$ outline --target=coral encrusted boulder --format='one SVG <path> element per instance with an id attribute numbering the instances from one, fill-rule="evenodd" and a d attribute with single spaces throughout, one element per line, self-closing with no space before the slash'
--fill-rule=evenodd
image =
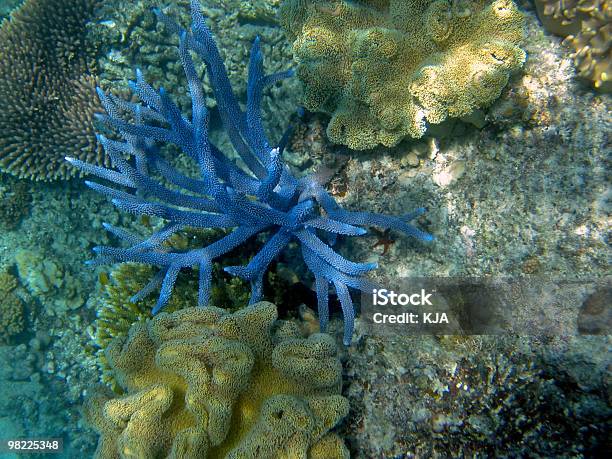
<path id="1" fill-rule="evenodd" d="M 85 409 L 86 418 L 101 434 L 96 455 L 100 458 L 254 458 L 302 458 L 323 459 L 348 458 L 348 452 L 341 439 L 330 430 L 348 414 L 348 402 L 341 394 L 341 366 L 334 341 L 326 334 L 316 334 L 304 339 L 290 323 L 277 321 L 276 307 L 272 303 L 260 302 L 232 314 L 215 307 L 182 309 L 173 313 L 161 313 L 152 319 L 134 323 L 127 338 L 116 338 L 109 345 L 105 353 L 123 394 L 118 396 L 108 391 L 99 391 L 88 400 Z"/>
<path id="2" fill-rule="evenodd" d="M 328 113 L 332 116 L 326 132 L 332 141 L 360 150 L 372 148 L 378 145 L 393 146 L 405 137 L 419 138 L 425 133 L 428 124 L 437 124 L 449 117 L 461 117 L 488 105 L 499 97 L 512 72 L 522 67 L 527 54 L 520 48 L 524 33 L 524 17 L 511 0 L 358 0 L 285 0 L 281 8 L 280 16 L 284 29 L 293 41 L 294 56 L 298 63 L 297 74 L 304 88 L 303 104 L 308 110 Z"/>

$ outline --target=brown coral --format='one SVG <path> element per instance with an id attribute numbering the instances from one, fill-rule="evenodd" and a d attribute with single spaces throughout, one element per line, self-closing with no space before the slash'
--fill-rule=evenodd
<path id="1" fill-rule="evenodd" d="M 0 229 L 11 230 L 15 229 L 20 223 L 23 217 L 29 213 L 32 198 L 28 184 L 23 181 L 7 177 L 6 186 L 0 186 Z"/>
<path id="2" fill-rule="evenodd" d="M 93 114 L 100 110 L 93 77 L 95 50 L 89 45 L 86 26 L 93 16 L 98 0 L 27 0 L 0 29 L 0 169 L 20 177 L 44 181 L 70 178 L 76 171 L 65 162 L 64 157 L 68 155 L 99 164 L 105 161 L 102 151 L 96 140 L 93 122 Z"/>
<path id="3" fill-rule="evenodd" d="M 547 30 L 557 35 L 565 37 L 564 43 L 573 48 L 574 52 L 572 56 L 574 60 L 578 74 L 582 77 L 592 81 L 595 88 L 605 92 L 612 92 L 612 83 L 610 79 L 612 74 L 612 6 L 609 0 L 535 0 L 540 19 Z"/>
<path id="4" fill-rule="evenodd" d="M 444 0 L 363 0 L 359 1 L 335 0 L 285 0 L 280 13 L 284 29 L 293 40 L 294 55 L 298 63 L 297 74 L 304 88 L 303 105 L 310 110 L 328 113 L 332 116 L 326 132 L 331 140 L 359 150 L 372 148 L 379 144 L 392 147 L 405 137 L 419 138 L 425 133 L 428 124 L 437 124 L 449 117 L 462 117 L 490 104 L 498 98 L 511 73 L 522 66 L 526 56 L 520 46 L 524 31 L 524 18 L 511 0 L 464 0 L 451 2 Z"/>
<path id="5" fill-rule="evenodd" d="M 295 327 L 276 321 L 277 313 L 273 304 L 261 302 L 232 314 L 215 307 L 182 309 L 171 314 L 163 313 L 150 320 L 137 322 L 131 328 L 128 337 L 113 339 L 106 352 L 109 363 L 124 394 L 118 398 L 109 393 L 98 393 L 86 405 L 86 417 L 101 435 L 96 456 L 101 458 L 136 457 L 216 458 L 307 457 L 315 459 L 348 458 L 348 452 L 340 439 L 329 431 L 348 413 L 348 401 L 340 395 L 341 369 L 334 342 L 328 335 L 316 334 L 306 339 L 300 337 Z"/>
<path id="6" fill-rule="evenodd" d="M 0 345 L 9 342 L 12 337 L 23 331 L 24 325 L 24 317 L 23 304 L 13 291 L 17 286 L 17 281 L 14 276 L 7 272 L 0 272 Z"/>
<path id="7" fill-rule="evenodd" d="M 5 295 L 12 292 L 16 288 L 18 284 L 17 279 L 13 275 L 8 272 L 4 271 L 5 272 L 0 272 L 0 295 Z"/>

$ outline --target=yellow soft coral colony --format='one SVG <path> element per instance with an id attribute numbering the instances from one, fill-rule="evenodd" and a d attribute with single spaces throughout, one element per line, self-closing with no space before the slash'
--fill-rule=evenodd
<path id="1" fill-rule="evenodd" d="M 100 458 L 236 458 L 299 458 L 324 459 L 347 458 L 348 452 L 341 439 L 330 431 L 348 412 L 348 401 L 340 395 L 341 381 L 341 366 L 334 341 L 328 335 L 316 334 L 304 339 L 291 324 L 277 321 L 276 306 L 262 301 L 232 314 L 215 307 L 182 309 L 173 313 L 162 313 L 152 319 L 135 323 L 131 328 L 128 337 L 113 339 L 106 351 L 108 361 L 124 394 L 118 397 L 107 391 L 101 391 L 90 398 L 85 407 L 86 418 L 101 434 L 96 455 Z"/>
<path id="2" fill-rule="evenodd" d="M 573 59 L 579 76 L 592 81 L 594 87 L 603 92 L 612 92 L 612 39 L 612 3 L 608 0 L 535 0 L 538 14 L 545 28 L 554 34 L 565 37 L 564 43 L 574 49 Z"/>
<path id="3" fill-rule="evenodd" d="M 358 1 L 336 0 L 285 0 L 280 12 L 281 23 L 294 41 L 294 55 L 298 63 L 297 74 L 303 85 L 303 104 L 308 110 L 326 112 L 332 115 L 327 131 L 331 140 L 359 150 L 372 148 L 379 144 L 393 146 L 406 136 L 418 138 L 424 134 L 428 123 L 437 124 L 449 117 L 461 117 L 494 101 L 508 82 L 509 74 L 523 65 L 526 55 L 520 47 L 524 32 L 524 17 L 511 0 L 486 1 L 482 0 L 362 0 Z"/>

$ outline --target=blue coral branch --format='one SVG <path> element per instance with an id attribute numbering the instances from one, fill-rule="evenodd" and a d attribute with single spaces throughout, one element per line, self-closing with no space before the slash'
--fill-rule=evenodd
<path id="1" fill-rule="evenodd" d="M 126 248 L 106 247 L 93 248 L 99 257 L 92 264 L 115 262 L 138 262 L 157 266 L 160 270 L 143 289 L 134 295 L 135 301 L 159 289 L 160 293 L 152 313 L 158 312 L 167 304 L 180 271 L 195 266 L 199 268 L 199 306 L 206 306 L 209 301 L 213 262 L 259 234 L 267 235 L 267 241 L 247 265 L 225 267 L 226 272 L 251 282 L 251 303 L 262 298 L 264 275 L 272 261 L 294 240 L 301 245 L 303 258 L 308 268 L 314 275 L 321 328 L 325 331 L 329 318 L 329 287 L 333 285 L 341 304 L 345 321 L 344 344 L 350 344 L 354 325 L 354 308 L 348 288 L 368 291 L 374 285 L 363 275 L 376 268 L 376 263 L 358 263 L 347 259 L 334 250 L 330 244 L 339 235 L 359 236 L 367 233 L 366 225 L 395 230 L 424 241 L 430 241 L 434 237 L 409 223 L 425 211 L 421 208 L 400 218 L 367 212 L 353 212 L 342 209 L 313 175 L 297 179 L 282 160 L 282 152 L 287 135 L 276 148 L 272 147 L 264 132 L 261 111 L 261 101 L 266 87 L 292 75 L 291 71 L 265 75 L 259 37 L 253 45 L 249 64 L 246 111 L 242 110 L 234 94 L 224 65 L 212 34 L 206 25 L 197 0 L 191 0 L 192 25 L 190 31 L 184 30 L 159 10 L 155 10 L 160 21 L 179 36 L 179 58 L 185 71 L 192 104 L 192 119 L 185 117 L 163 88 L 156 90 L 146 82 L 140 69 L 129 86 L 140 102 L 125 101 L 98 89 L 99 98 L 107 113 L 99 118 L 119 134 L 123 140 L 112 140 L 102 136 L 98 137 L 113 165 L 113 169 L 93 165 L 71 158 L 66 159 L 82 171 L 111 182 L 112 186 L 86 181 L 87 186 L 108 197 L 117 208 L 133 214 L 159 217 L 167 221 L 166 226 L 144 239 L 114 226 L 105 225 L 106 229 L 127 244 Z M 210 142 L 208 132 L 209 117 L 202 82 L 198 76 L 191 55 L 192 51 L 205 63 L 222 123 L 234 148 L 246 166 L 243 170 Z M 165 243 L 173 235 L 186 228 L 229 228 L 229 234 L 205 247 L 180 251 Z M 159 143 L 176 145 L 198 165 L 201 176 L 197 179 L 185 176 L 164 160 L 159 153 Z M 157 179 L 160 175 L 173 189 L 169 188 Z"/>

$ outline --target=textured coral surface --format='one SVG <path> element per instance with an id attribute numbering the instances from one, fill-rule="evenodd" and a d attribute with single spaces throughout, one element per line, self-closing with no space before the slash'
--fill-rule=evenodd
<path id="1" fill-rule="evenodd" d="M 0 184 L 0 229 L 5 230 L 13 230 L 19 226 L 23 217 L 29 213 L 32 198 L 28 184 L 25 181 L 7 177 Z"/>
<path id="2" fill-rule="evenodd" d="M 315 334 L 304 340 L 290 324 L 276 322 L 276 308 L 272 303 L 261 302 L 232 314 L 214 307 L 184 309 L 171 314 L 163 313 L 150 320 L 133 324 L 128 338 L 116 338 L 106 349 L 108 361 L 123 392 L 121 396 L 101 392 L 91 398 L 86 408 L 87 418 L 101 434 L 97 454 L 100 458 L 137 457 L 217 458 L 306 457 L 328 459 L 349 457 L 340 438 L 329 432 L 348 412 L 348 401 L 340 395 L 341 367 L 333 340 L 328 335 Z"/>
<path id="3" fill-rule="evenodd" d="M 24 325 L 24 315 L 23 306 L 21 300 L 15 295 L 13 291 L 17 286 L 17 281 L 14 276 L 7 272 L 0 272 L 0 345 L 9 341 L 13 336 L 18 334 L 23 331 Z"/>
<path id="4" fill-rule="evenodd" d="M 77 172 L 65 163 L 64 156 L 68 154 L 99 164 L 104 162 L 104 157 L 96 141 L 93 124 L 93 114 L 100 109 L 94 90 L 95 85 L 91 73 L 94 67 L 95 52 L 87 42 L 86 24 L 92 17 L 97 0 L 27 0 L 0 29 L 0 170 L 22 177 L 45 181 L 69 178 Z"/>
<path id="5" fill-rule="evenodd" d="M 609 274 L 609 169 L 610 97 L 585 88 L 576 78 L 573 63 L 558 38 L 544 32 L 531 7 L 526 9 L 529 39 L 524 48 L 529 57 L 522 75 L 516 75 L 487 114 L 487 123 L 481 130 L 456 122 L 449 137 L 401 142 L 397 147 L 343 157 L 343 148 L 328 145 L 324 137 L 325 115 L 307 119 L 293 151 L 285 151 L 284 158 L 303 171 L 323 156 L 344 161 L 327 188 L 347 209 L 364 209 L 399 214 L 410 211 L 412 202 L 428 205 L 426 227 L 435 230 L 438 243 L 426 246 L 399 237 L 384 254 L 373 235 L 342 242 L 343 253 L 380 264 L 380 276 L 459 275 L 517 275 L 528 274 L 593 278 Z M 438 457 L 535 457 L 607 457 L 610 397 L 609 357 L 612 344 L 609 336 L 565 336 L 543 341 L 527 337 L 519 350 L 512 340 L 486 339 L 455 343 L 417 337 L 385 339 L 356 335 L 353 345 L 343 350 L 347 354 L 342 386 L 352 409 L 339 431 L 354 458 Z M 26 330 L 0 348 L 0 436 L 30 438 L 52 435 L 64 437 L 64 458 L 92 458 L 98 436 L 81 422 L 81 402 L 91 383 L 100 379 L 95 357 L 86 351 L 98 305 L 91 299 L 77 310 L 63 308 L 70 286 L 67 281 L 45 293 L 34 289 L 31 281 L 44 275 L 44 265 L 38 265 L 12 292 L 24 302 Z M 27 183 L 32 206 L 16 230 L 0 229 L 0 269 L 16 276 L 15 255 L 23 249 L 38 253 L 75 277 L 84 293 L 93 291 L 98 272 L 82 265 L 91 246 L 116 244 L 116 240 L 102 230 L 101 222 L 129 228 L 134 234 L 143 231 L 143 220 L 122 213 L 104 198 L 75 181 L 60 184 Z M 266 56 L 283 70 L 289 61 L 271 53 L 273 27 L 239 26 L 229 8 L 240 1 L 206 0 L 206 6 L 224 4 L 212 26 L 239 69 L 255 33 L 260 33 Z M 146 65 L 125 63 L 127 76 L 133 78 L 132 66 L 140 65 L 148 78 L 155 65 L 155 48 L 168 76 L 183 74 L 174 49 L 176 38 L 145 28 L 158 41 L 132 37 L 114 45 L 149 51 Z M 5 174 L 0 177 L 5 197 L 13 195 L 15 181 Z M 117 19 L 115 26 L 137 35 L 145 29 Z M 332 314 L 329 330 L 342 336 L 342 317 Z M 159 83 L 178 97 L 183 83 Z M 284 84 L 268 99 L 272 105 L 285 94 Z M 583 304 L 596 313 L 599 305 L 590 299 Z M 139 0 L 121 0 L 131 12 Z M 149 1 L 150 6 L 172 4 L 173 0 Z M 151 224 L 158 229 L 163 224 L 151 217 Z M 278 126 L 287 124 L 277 111 Z M 242 42 L 234 41 L 234 36 L 245 34 Z M 99 27 L 108 17 L 99 15 Z M 218 33 L 230 27 L 225 38 Z"/>
<path id="6" fill-rule="evenodd" d="M 573 57 L 578 74 L 582 77 L 591 80 L 594 87 L 606 92 L 612 92 L 612 83 L 610 79 L 612 75 L 612 4 L 607 0 L 535 0 L 540 19 L 547 30 L 555 34 L 566 37 L 564 43 L 569 45 L 574 51 Z"/>
<path id="7" fill-rule="evenodd" d="M 282 22 L 287 33 L 294 41 L 294 55 L 298 63 L 297 74 L 304 87 L 303 103 L 308 110 L 325 112 L 333 115 L 326 131 L 332 141 L 360 150 L 372 148 L 379 144 L 393 146 L 406 136 L 417 138 L 423 136 L 428 124 L 438 124 L 448 117 L 461 117 L 496 100 L 508 81 L 510 72 L 521 68 L 526 55 L 519 47 L 523 37 L 523 16 L 511 0 L 485 1 L 481 0 L 456 2 L 421 0 L 360 1 L 286 0 L 281 9 Z"/>

